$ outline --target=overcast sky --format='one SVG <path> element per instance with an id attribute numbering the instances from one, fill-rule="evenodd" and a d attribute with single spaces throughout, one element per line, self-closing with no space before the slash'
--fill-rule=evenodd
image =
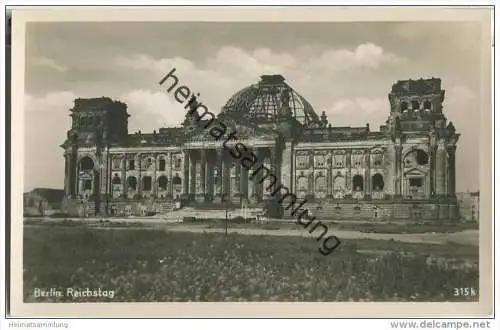
<path id="1" fill-rule="evenodd" d="M 200 94 L 200 100 L 215 112 L 238 90 L 259 80 L 259 76 L 267 73 L 282 74 L 293 88 L 310 102 L 318 114 L 325 110 L 332 126 L 363 126 L 369 123 L 373 131 L 385 122 L 389 113 L 388 92 L 396 80 L 440 77 L 445 91 L 444 113 L 461 134 L 457 158 L 457 191 L 478 189 L 479 127 L 478 105 L 480 70 L 480 28 L 474 23 L 431 22 L 401 23 L 198 23 L 153 22 L 149 23 L 85 23 L 31 23 L 27 25 L 25 105 L 26 143 L 25 155 L 26 167 L 24 188 L 45 187 L 63 188 L 64 172 L 63 150 L 59 146 L 64 140 L 70 125 L 69 111 L 75 97 L 96 97 L 107 96 L 127 103 L 130 115 L 129 132 L 149 132 L 160 127 L 180 125 L 184 115 L 182 107 L 157 85 L 162 77 L 175 67 L 180 81 Z"/>

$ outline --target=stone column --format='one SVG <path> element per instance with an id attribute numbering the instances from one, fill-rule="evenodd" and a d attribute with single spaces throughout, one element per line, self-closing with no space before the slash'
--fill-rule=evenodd
<path id="1" fill-rule="evenodd" d="M 189 168 L 190 158 L 190 154 L 189 150 L 183 150 L 183 163 L 184 167 L 183 172 L 183 195 L 187 198 L 189 194 Z"/>
<path id="2" fill-rule="evenodd" d="M 191 151 L 190 156 L 189 177 L 190 182 L 189 189 L 189 197 L 190 199 L 194 199 L 196 194 L 196 158 L 195 151 Z"/>
<path id="3" fill-rule="evenodd" d="M 334 159 L 334 155 L 332 151 L 327 154 L 327 198 L 333 198 L 333 184 L 332 171 Z"/>
<path id="4" fill-rule="evenodd" d="M 315 192 L 315 178 L 316 180 L 315 174 L 316 176 L 315 169 L 315 154 L 314 152 L 310 152 L 309 156 L 310 158 L 310 167 L 312 172 L 310 173 L 308 183 L 309 184 L 308 189 L 309 190 L 308 195 L 313 197 L 314 200 L 316 196 Z"/>
<path id="5" fill-rule="evenodd" d="M 153 160 L 153 165 L 152 184 L 152 194 L 155 199 L 157 196 L 158 189 L 157 184 L 157 174 L 158 156 L 157 154 L 153 154 L 154 162 Z"/>
<path id="6" fill-rule="evenodd" d="M 395 160 L 394 164 L 395 168 L 394 167 L 395 179 L 395 196 L 399 198 L 402 194 L 402 182 L 403 178 L 402 173 L 402 146 L 400 145 L 396 145 L 394 146 L 395 150 Z"/>
<path id="7" fill-rule="evenodd" d="M 259 184 L 258 182 L 259 182 L 261 177 L 262 171 L 257 172 L 252 178 L 253 184 L 253 193 L 255 196 L 256 201 L 261 201 L 263 184 Z M 258 162 L 254 168 L 255 170 L 259 168 L 261 163 L 262 163 L 262 154 L 261 150 L 257 149 L 254 149 L 254 153 L 257 157 Z"/>
<path id="8" fill-rule="evenodd" d="M 269 189 L 269 194 L 273 193 L 279 186 L 281 182 L 281 177 L 279 167 L 277 163 L 278 163 L 278 156 L 275 145 L 269 149 L 270 153 L 270 170 L 272 175 L 275 175 L 276 179 L 277 179 L 275 184 Z M 275 196 L 275 197 L 279 198 L 280 190 Z"/>
<path id="9" fill-rule="evenodd" d="M 138 153 L 136 157 L 137 157 L 137 161 L 138 165 L 137 170 L 138 168 L 138 174 L 137 191 L 136 191 L 139 196 L 142 196 L 142 154 Z"/>
<path id="10" fill-rule="evenodd" d="M 252 180 L 251 181 L 250 176 L 252 169 L 248 169 L 244 167 L 244 173 L 247 173 L 245 181 L 247 182 L 246 189 L 247 193 L 247 197 L 251 202 L 251 197 L 252 197 L 255 191 L 254 188 L 254 184 Z M 248 154 L 249 156 L 251 151 L 249 149 Z"/>
<path id="11" fill-rule="evenodd" d="M 230 200 L 231 196 L 230 174 L 231 166 L 231 160 L 225 152 L 222 152 L 222 168 L 223 166 L 222 173 L 222 196 L 224 197 L 223 201 Z"/>
<path id="12" fill-rule="evenodd" d="M 217 149 L 216 152 L 216 157 L 215 161 L 217 170 L 217 186 L 218 190 L 217 194 L 221 201 L 222 201 L 222 197 L 223 191 L 222 186 L 223 188 L 223 177 L 222 173 L 223 169 L 223 150 L 221 149 Z"/>
<path id="13" fill-rule="evenodd" d="M 429 154 L 430 152 L 429 159 L 429 194 L 431 198 L 435 198 L 436 193 L 435 176 L 436 153 L 436 147 L 435 145 L 431 145 Z"/>
<path id="14" fill-rule="evenodd" d="M 352 194 L 352 177 L 351 173 L 352 167 L 352 150 L 347 150 L 345 154 L 345 159 L 346 163 L 345 165 L 347 169 L 346 174 L 345 183 L 346 181 L 346 190 L 351 191 L 351 196 Z"/>
<path id="15" fill-rule="evenodd" d="M 436 193 L 437 197 L 446 195 L 446 153 L 447 153 L 444 139 L 439 139 L 436 155 Z"/>
<path id="16" fill-rule="evenodd" d="M 206 179 L 207 175 L 206 174 L 207 168 L 206 164 L 207 160 L 206 150 L 205 149 L 201 149 L 200 151 L 201 155 L 200 174 L 200 182 L 201 194 L 203 195 L 203 199 L 206 199 L 206 183 L 207 185 Z"/>
<path id="17" fill-rule="evenodd" d="M 205 199 L 210 200 L 212 200 L 214 196 L 213 173 L 214 166 L 213 151 L 209 149 L 209 153 L 206 157 L 207 160 L 206 165 L 206 195 Z"/>
<path id="18" fill-rule="evenodd" d="M 448 155 L 449 159 L 448 166 L 448 195 L 454 197 L 456 193 L 456 172 L 455 164 L 456 146 L 454 145 L 449 147 L 448 148 Z"/>
<path id="19" fill-rule="evenodd" d="M 279 173 L 280 183 L 284 186 L 288 188 L 290 192 L 295 191 L 294 172 L 294 156 L 293 145 L 291 141 L 286 141 L 283 146 L 281 150 L 281 157 L 278 157 L 278 163 L 277 165 Z M 277 151 L 279 152 L 279 148 Z"/>
<path id="20" fill-rule="evenodd" d="M 70 157 L 66 152 L 64 156 L 65 158 L 65 168 L 64 187 L 65 195 L 67 196 L 71 194 L 70 181 L 70 175 L 71 171 L 70 162 Z"/>
<path id="21" fill-rule="evenodd" d="M 242 199 L 242 200 L 246 200 L 248 197 L 248 169 L 239 162 L 237 163 L 240 168 L 240 192 Z"/>
<path id="22" fill-rule="evenodd" d="M 166 168 L 168 172 L 168 189 L 167 194 L 169 198 L 172 198 L 173 196 L 173 165 L 172 167 L 173 161 L 173 156 L 172 152 L 168 152 L 166 158 Z"/>
<path id="23" fill-rule="evenodd" d="M 128 158 L 127 154 L 122 154 L 121 165 L 121 171 L 122 195 L 126 198 L 124 199 L 128 199 L 127 173 L 127 169 L 128 163 L 127 165 L 128 159 Z"/>
<path id="24" fill-rule="evenodd" d="M 365 173 L 364 180 L 364 192 L 365 198 L 370 198 L 371 196 L 371 169 L 370 171 L 371 154 L 369 150 L 364 151 L 364 175 Z"/>
<path id="25" fill-rule="evenodd" d="M 234 195 L 241 196 L 241 180 L 240 173 L 241 167 L 239 162 L 237 161 L 235 161 L 235 173 L 234 188 L 231 184 L 232 196 L 234 191 Z"/>

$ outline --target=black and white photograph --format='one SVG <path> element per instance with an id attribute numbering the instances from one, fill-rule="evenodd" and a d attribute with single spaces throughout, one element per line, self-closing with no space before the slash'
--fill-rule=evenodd
<path id="1" fill-rule="evenodd" d="M 246 303 L 295 303 L 329 303 L 350 304 L 350 315 L 369 315 L 367 303 L 447 303 L 446 311 L 453 311 L 458 303 L 472 314 L 489 313 L 492 307 L 492 244 L 491 93 L 490 50 L 492 41 L 489 8 L 461 11 L 468 19 L 428 19 L 424 9 L 373 9 L 373 19 L 356 19 L 356 12 L 344 11 L 341 19 L 292 19 L 285 9 L 262 8 L 258 15 L 239 7 L 240 14 L 218 20 L 212 15 L 217 9 L 186 8 L 175 19 L 127 20 L 116 13 L 99 20 L 82 10 L 82 19 L 38 19 L 35 11 L 13 35 L 25 41 L 18 52 L 22 57 L 21 100 L 16 99 L 20 126 L 11 130 L 19 136 L 19 149 L 12 147 L 13 161 L 21 177 L 12 177 L 23 199 L 11 210 L 17 214 L 21 242 L 18 300 L 32 308 L 70 304 L 104 306 L 121 303 L 225 303 L 244 307 Z M 336 306 L 321 309 L 323 316 L 334 315 Z M 268 306 L 263 313 L 279 317 L 279 312 Z M 376 19 L 384 12 L 400 19 Z M 381 314 L 394 312 L 381 307 Z"/>

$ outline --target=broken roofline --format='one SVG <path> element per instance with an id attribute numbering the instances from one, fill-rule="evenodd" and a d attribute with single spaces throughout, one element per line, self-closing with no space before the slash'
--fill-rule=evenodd
<path id="1" fill-rule="evenodd" d="M 250 177 L 251 180 L 258 179 L 258 183 L 261 184 L 269 177 L 273 178 L 272 182 L 265 190 L 270 191 L 272 187 L 278 183 L 278 179 L 258 158 L 256 154 L 252 151 L 248 152 L 248 148 L 245 144 L 238 142 L 234 145 L 234 149 L 239 154 L 233 154 L 233 149 L 227 148 L 227 144 L 231 138 L 237 142 L 236 132 L 233 130 L 227 137 L 226 141 L 223 142 L 223 147 L 230 153 L 233 158 L 240 160 L 240 164 L 248 170 L 252 170 Z M 196 117 L 197 122 L 201 124 L 201 119 L 208 114 L 212 118 L 204 125 L 204 129 L 213 126 L 210 130 L 210 134 L 214 139 L 218 140 L 227 133 L 227 126 L 221 121 L 216 119 L 215 115 L 211 112 L 202 103 L 197 101 L 198 94 L 194 95 L 187 86 L 183 85 L 175 89 L 174 97 L 179 103 L 183 103 L 191 96 L 184 108 L 189 110 L 189 114 Z M 325 236 L 328 232 L 329 228 L 320 221 L 316 221 L 318 222 L 308 230 L 311 235 L 318 227 L 323 227 L 323 232 L 316 238 L 317 242 L 324 238 L 322 246 L 319 249 L 320 253 L 326 256 L 335 250 L 340 244 L 340 240 L 334 235 Z M 297 201 L 297 196 L 280 183 L 271 194 L 274 197 L 279 193 L 278 197 L 282 197 L 277 201 L 281 206 L 286 198 L 290 196 L 290 202 L 285 210 L 292 209 Z M 298 216 L 297 223 L 303 225 L 305 229 L 316 219 L 316 215 L 311 217 L 309 209 L 304 209 Z M 174 78 L 175 82 L 166 91 L 170 93 L 180 80 L 173 74 L 176 70 L 174 67 L 158 84 L 161 85 L 170 78 Z M 305 198 L 296 208 L 292 210 L 291 215 L 293 216 L 308 202 Z M 327 244 L 332 239 L 337 242 L 331 248 Z M 202 116 L 197 112 L 200 107 L 204 110 Z M 267 171 L 266 176 L 261 173 L 257 175 L 261 171 Z M 303 222 L 302 216 L 306 218 L 309 222 Z M 178 99 L 179 93 L 185 99 Z M 287 192 L 281 196 L 281 189 Z M 250 167 L 244 161 L 246 160 L 251 163 Z M 248 158 L 249 154 L 252 159 Z M 254 165 L 258 165 L 256 169 Z"/>

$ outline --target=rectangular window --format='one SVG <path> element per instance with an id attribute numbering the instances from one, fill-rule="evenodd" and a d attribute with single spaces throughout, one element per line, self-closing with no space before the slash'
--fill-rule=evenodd
<path id="1" fill-rule="evenodd" d="M 422 187 L 423 182 L 422 178 L 410 178 L 409 180 L 410 186 L 415 187 Z"/>
<path id="2" fill-rule="evenodd" d="M 174 165 L 176 169 L 180 169 L 181 168 L 182 160 L 180 158 L 176 158 L 175 160 L 175 164 Z"/>
<path id="3" fill-rule="evenodd" d="M 146 191 L 151 191 L 152 185 L 152 178 L 148 176 L 147 176 L 143 178 L 143 190 Z"/>
<path id="4" fill-rule="evenodd" d="M 132 159 L 128 161 L 128 166 L 129 164 L 128 169 L 130 170 L 134 170 L 135 168 L 135 161 Z"/>

